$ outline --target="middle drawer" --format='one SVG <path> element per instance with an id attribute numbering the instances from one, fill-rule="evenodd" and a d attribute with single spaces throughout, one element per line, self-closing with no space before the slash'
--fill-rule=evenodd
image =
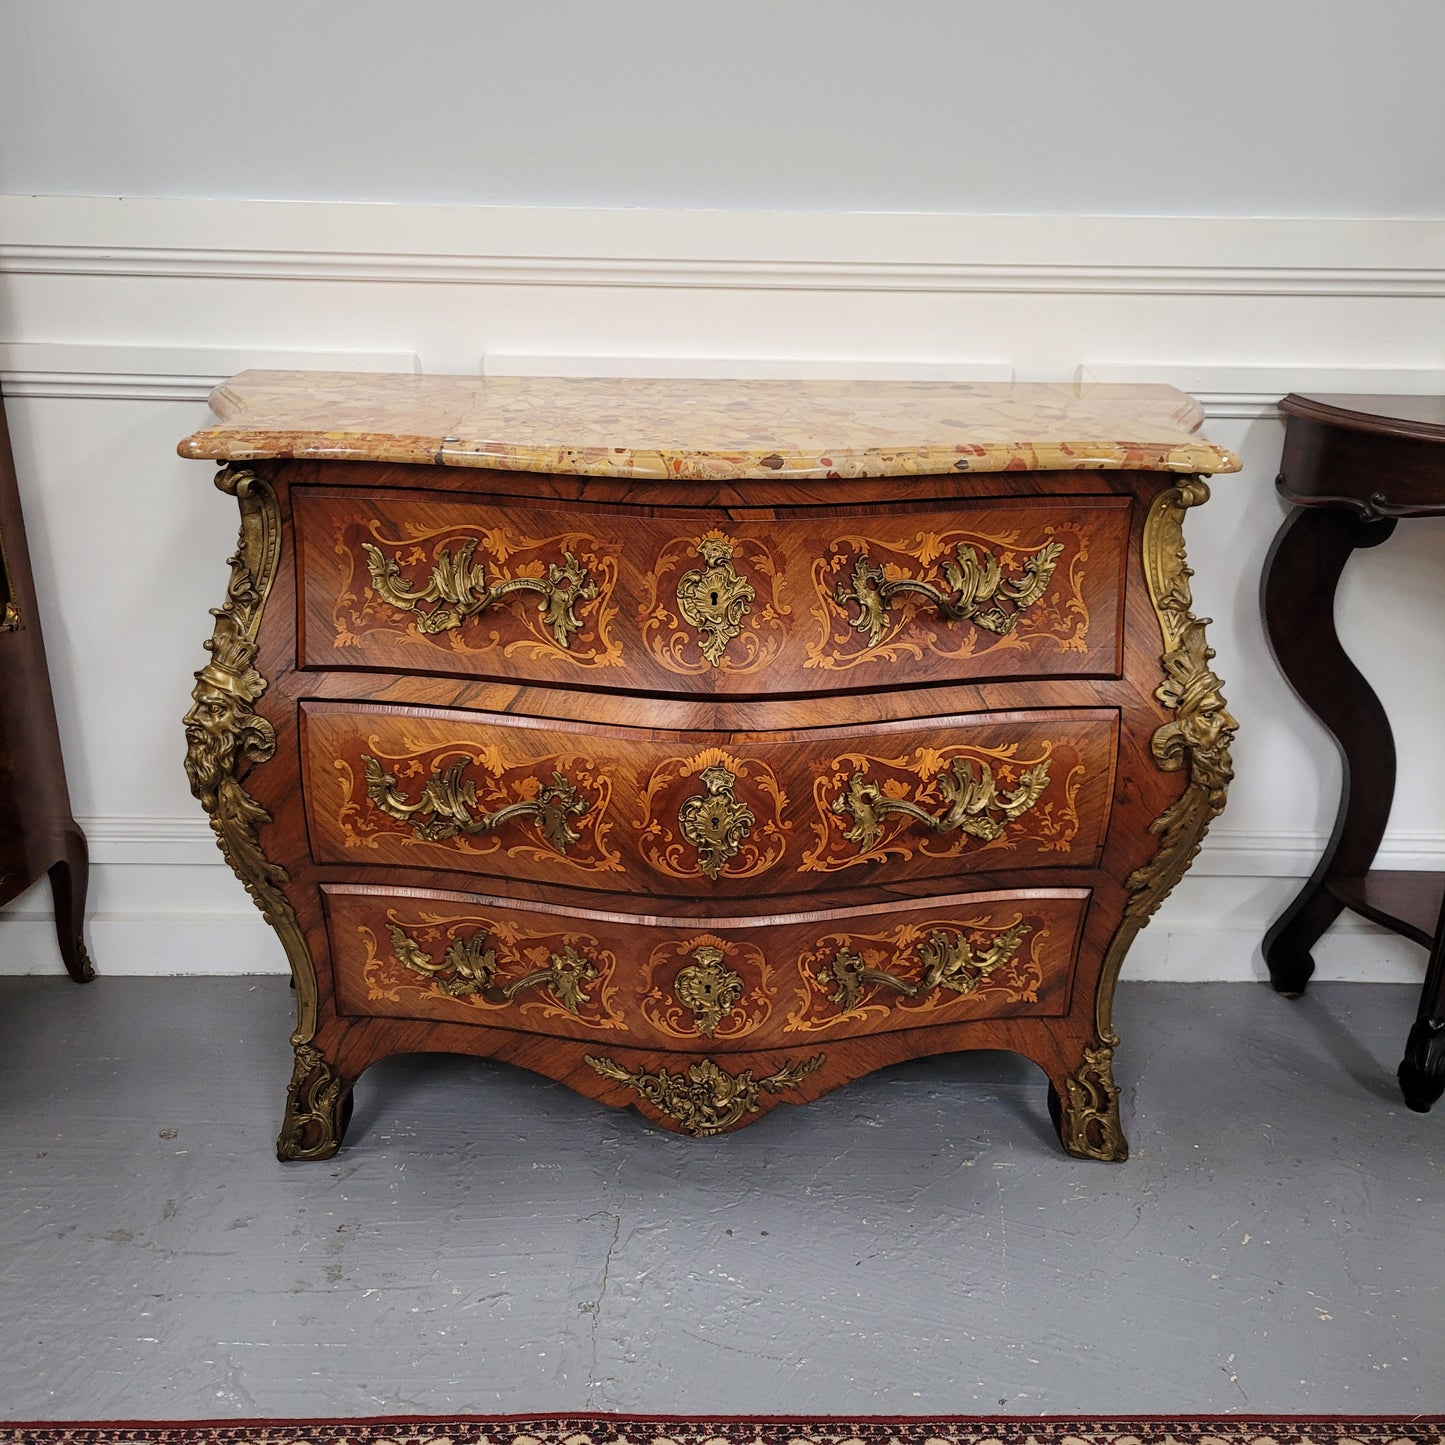
<path id="1" fill-rule="evenodd" d="M 506 715 L 312 700 L 301 704 L 303 775 L 313 857 L 320 863 L 413 867 L 662 896 L 723 897 L 1049 867 L 1092 867 L 1099 861 L 1114 790 L 1119 718 L 1112 709 L 1041 710 L 945 716 L 885 724 L 766 732 L 684 732 L 546 721 Z"/>

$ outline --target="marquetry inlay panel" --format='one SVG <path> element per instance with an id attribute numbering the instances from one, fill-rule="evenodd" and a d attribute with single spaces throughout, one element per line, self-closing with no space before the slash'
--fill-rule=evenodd
<path id="1" fill-rule="evenodd" d="M 903 667 L 911 680 L 937 681 L 1014 675 L 1107 675 L 1118 668 L 1123 569 L 1131 509 L 1126 498 L 1080 498 L 1065 510 L 1030 499 L 996 502 L 962 522 L 956 510 L 914 509 L 861 524 L 857 516 L 749 519 L 683 528 L 649 518 L 533 511 L 512 506 L 484 510 L 458 498 L 417 500 L 392 493 L 332 496 L 308 490 L 297 497 L 305 658 L 314 667 L 377 667 L 710 695 L 888 686 Z"/>
<path id="2" fill-rule="evenodd" d="M 856 908 L 777 916 L 759 925 L 740 918 L 705 927 L 682 917 L 653 917 L 636 921 L 592 913 L 565 918 L 492 899 L 329 887 L 326 891 L 329 933 L 346 1011 L 370 1016 L 429 1018 L 527 1028 L 574 1039 L 615 1035 L 633 1047 L 702 1047 L 718 1051 L 798 1044 L 816 1038 L 850 1038 L 971 1018 L 1056 1016 L 1066 1007 L 1087 893 L 1063 890 L 973 895 L 891 907 L 872 917 Z"/>

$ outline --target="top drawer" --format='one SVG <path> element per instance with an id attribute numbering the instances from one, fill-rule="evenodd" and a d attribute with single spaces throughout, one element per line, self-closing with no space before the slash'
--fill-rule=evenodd
<path id="1" fill-rule="evenodd" d="M 301 666 L 312 668 L 363 668 L 678 694 L 753 695 L 877 689 L 906 677 L 909 684 L 1010 678 L 1118 676 L 1130 501 L 1127 497 L 1001 498 L 878 515 L 669 519 L 596 510 L 528 510 L 428 492 L 297 489 L 293 499 L 298 546 Z"/>

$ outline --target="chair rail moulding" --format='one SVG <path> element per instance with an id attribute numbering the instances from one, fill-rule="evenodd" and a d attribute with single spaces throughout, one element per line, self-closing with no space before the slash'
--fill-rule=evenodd
<path id="1" fill-rule="evenodd" d="M 294 279 L 519 285 L 1067 293 L 1367 296 L 1445 296 L 1445 222 L 1409 220 L 720 212 L 27 196 L 0 196 L 0 273 Z"/>

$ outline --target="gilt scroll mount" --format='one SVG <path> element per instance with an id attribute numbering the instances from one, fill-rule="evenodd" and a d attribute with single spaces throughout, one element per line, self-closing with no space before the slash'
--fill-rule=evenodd
<path id="1" fill-rule="evenodd" d="M 1024 938 L 1031 932 L 1031 926 L 1020 920 L 993 938 L 986 948 L 977 953 L 964 933 L 957 930 L 932 929 L 916 950 L 921 974 L 912 982 L 895 973 L 868 965 L 861 954 L 846 945 L 837 949 L 827 967 L 818 974 L 819 983 L 833 986 L 829 998 L 843 1013 L 855 1008 L 868 987 L 886 987 L 909 999 L 921 998 L 942 989 L 962 996 L 973 993 L 988 976 L 1015 957 Z"/>
<path id="2" fill-rule="evenodd" d="M 395 956 L 406 968 L 428 980 L 443 994 L 456 999 L 477 995 L 492 1004 L 506 1003 L 530 988 L 547 987 L 560 1006 L 575 1016 L 592 999 L 583 986 L 599 977 L 595 963 L 570 944 L 550 954 L 546 968 L 538 968 L 501 986 L 495 981 L 499 963 L 483 929 L 453 940 L 440 958 L 435 958 L 398 926 L 387 923 Z"/>
<path id="3" fill-rule="evenodd" d="M 708 1057 L 700 1060 L 675 1075 L 663 1067 L 655 1075 L 642 1070 L 631 1072 L 607 1057 L 585 1056 L 585 1062 L 604 1078 L 629 1086 L 661 1113 L 675 1121 L 683 1131 L 695 1137 L 707 1137 L 727 1131 L 749 1115 L 758 1113 L 760 1092 L 779 1093 L 793 1087 L 824 1064 L 823 1053 L 801 1062 L 783 1067 L 762 1079 L 755 1079 L 750 1069 L 733 1076 Z"/>

